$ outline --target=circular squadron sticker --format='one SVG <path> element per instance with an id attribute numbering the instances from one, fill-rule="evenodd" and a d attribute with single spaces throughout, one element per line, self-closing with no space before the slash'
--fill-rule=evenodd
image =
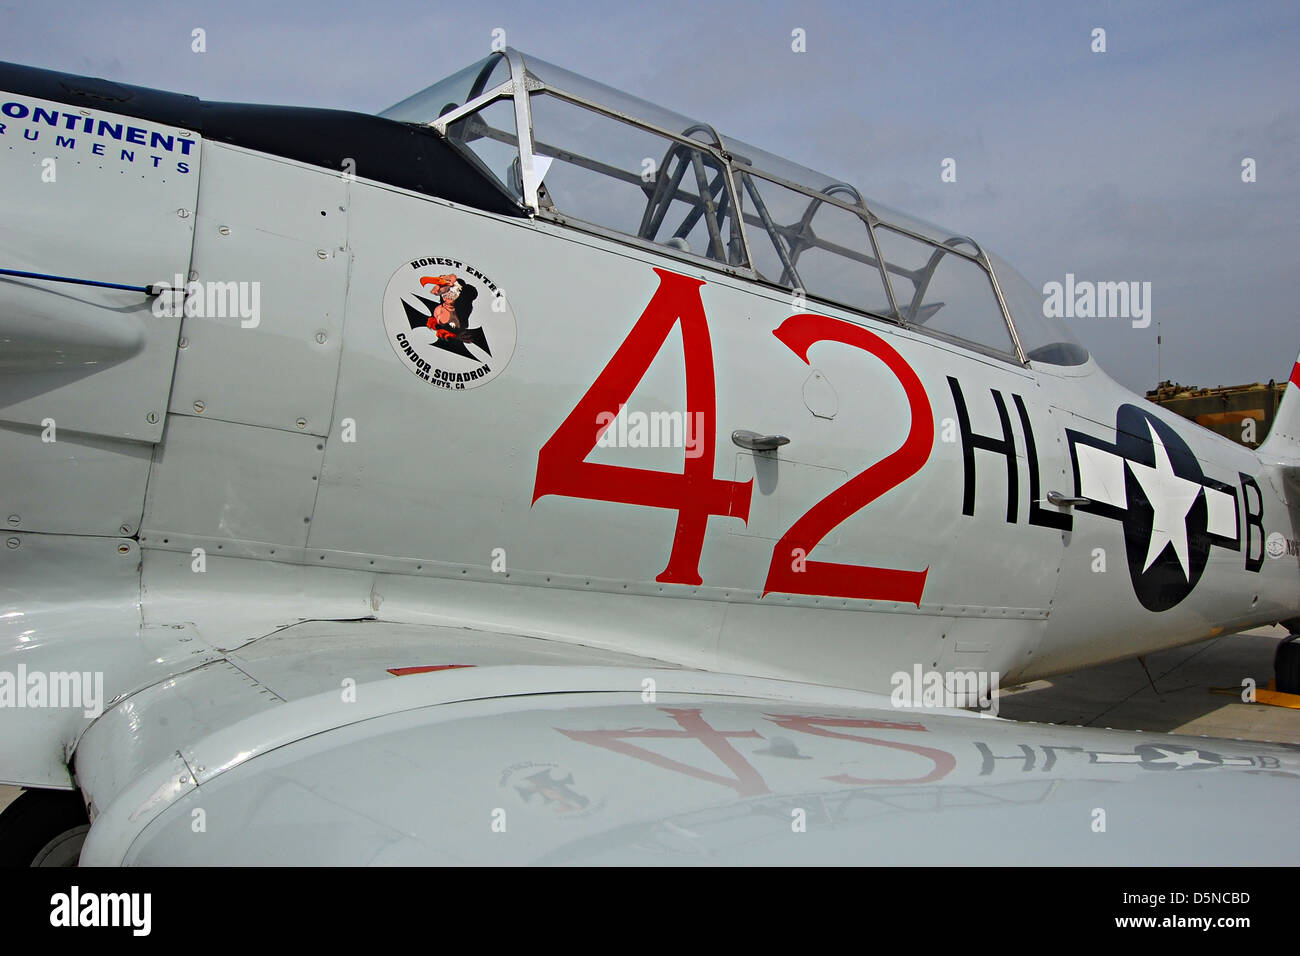
<path id="1" fill-rule="evenodd" d="M 1280 533 L 1275 531 L 1267 536 L 1265 548 L 1268 555 L 1272 558 L 1280 558 L 1288 551 L 1287 542 L 1284 536 Z"/>
<path id="2" fill-rule="evenodd" d="M 424 257 L 405 263 L 390 278 L 383 300 L 383 317 L 389 340 L 398 355 L 416 376 L 434 386 L 456 391 L 473 388 L 493 380 L 505 369 L 513 355 L 516 342 L 516 324 L 513 311 L 501 290 L 491 279 L 470 265 L 448 257 Z"/>

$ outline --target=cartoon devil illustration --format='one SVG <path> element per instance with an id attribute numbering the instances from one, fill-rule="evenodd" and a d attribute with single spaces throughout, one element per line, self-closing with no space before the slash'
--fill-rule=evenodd
<path id="1" fill-rule="evenodd" d="M 419 283 L 430 295 L 416 297 L 432 311 L 428 315 L 404 302 L 412 330 L 424 325 L 435 333 L 432 345 L 478 361 L 467 348 L 465 343 L 475 344 L 491 355 L 482 327 L 469 328 L 468 321 L 479 291 L 454 274 L 436 276 L 422 276 Z"/>
<path id="2" fill-rule="evenodd" d="M 454 274 L 438 276 L 425 276 L 419 281 L 423 287 L 438 298 L 439 302 L 427 322 L 427 326 L 435 331 L 438 338 L 454 338 L 456 331 L 466 326 L 477 292 L 472 286 L 468 287 Z"/>

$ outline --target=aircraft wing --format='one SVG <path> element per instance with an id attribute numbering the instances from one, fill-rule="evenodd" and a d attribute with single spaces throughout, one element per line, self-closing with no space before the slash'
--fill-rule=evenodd
<path id="1" fill-rule="evenodd" d="M 1293 809 L 1300 797 L 1300 747 L 1014 723 L 963 712 L 894 708 L 887 697 L 813 685 L 712 673 L 536 638 L 430 625 L 335 621 L 294 624 L 119 700 L 87 729 L 76 749 L 75 771 L 94 818 L 82 864 L 756 864 L 967 863 L 1178 864 L 1285 863 L 1294 859 Z"/>

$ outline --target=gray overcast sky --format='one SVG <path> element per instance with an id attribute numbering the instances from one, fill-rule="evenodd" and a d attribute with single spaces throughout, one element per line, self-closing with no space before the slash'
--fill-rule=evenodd
<path id="1" fill-rule="evenodd" d="M 1073 273 L 1078 279 L 1148 281 L 1163 336 L 1162 374 L 1189 384 L 1230 384 L 1287 377 L 1300 344 L 1295 295 L 1300 229 L 1300 4 L 835 2 L 461 3 L 322 0 L 311 3 L 0 2 L 0 59 L 221 99 L 378 111 L 489 52 L 494 27 L 505 29 L 510 45 L 707 122 L 727 133 L 861 186 L 866 195 L 974 236 L 1040 284 Z M 1140 331 L 1124 320 L 1067 319 L 1107 369 L 1128 387 L 1143 391 L 1156 381 L 1156 325 Z M 957 159 L 957 182 L 939 181 L 944 157 Z M 1106 29 L 1107 53 L 1091 53 L 1091 30 Z M 206 30 L 207 53 L 191 53 L 191 30 Z M 1244 157 L 1257 160 L 1258 182 L 1241 182 Z M 793 29 L 806 31 L 807 53 L 791 52 Z"/>

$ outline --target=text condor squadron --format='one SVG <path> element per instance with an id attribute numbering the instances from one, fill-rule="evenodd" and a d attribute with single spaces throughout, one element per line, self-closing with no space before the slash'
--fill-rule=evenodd
<path id="1" fill-rule="evenodd" d="M 0 476 L 8 546 L 0 551 L 0 650 L 13 706 L 0 708 L 0 780 L 29 788 L 0 818 L 3 857 L 20 863 L 895 862 L 1209 862 L 1293 859 L 1300 756 L 1289 747 L 1007 723 L 962 710 L 892 706 L 891 674 L 979 673 L 1010 684 L 1300 616 L 1300 371 L 1262 448 L 1240 448 L 1121 389 L 1042 306 L 1042 295 L 981 244 L 863 198 L 857 189 L 519 52 L 506 49 L 377 115 L 218 102 L 0 64 Z"/>

